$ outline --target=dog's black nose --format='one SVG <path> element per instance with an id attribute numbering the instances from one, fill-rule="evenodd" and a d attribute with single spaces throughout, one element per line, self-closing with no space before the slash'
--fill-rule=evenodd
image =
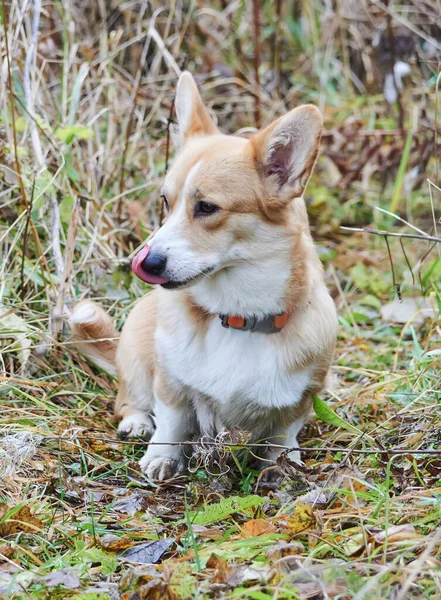
<path id="1" fill-rule="evenodd" d="M 163 255 L 159 253 L 150 252 L 141 264 L 142 270 L 150 275 L 159 276 L 163 275 L 166 267 L 167 262 L 167 258 Z"/>

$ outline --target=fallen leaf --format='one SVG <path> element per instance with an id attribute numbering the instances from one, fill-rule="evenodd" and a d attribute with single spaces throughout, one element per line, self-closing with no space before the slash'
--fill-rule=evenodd
<path id="1" fill-rule="evenodd" d="M 169 538 L 138 544 L 123 552 L 120 556 L 124 561 L 141 564 L 153 564 L 157 563 L 166 551 L 176 540 Z"/>
<path id="2" fill-rule="evenodd" d="M 226 584 L 228 581 L 230 573 L 230 570 L 228 566 L 227 560 L 221 557 L 214 553 L 212 553 L 208 559 L 206 566 L 207 568 L 214 569 L 214 573 L 210 583 L 215 584 Z"/>
<path id="3" fill-rule="evenodd" d="M 406 524 L 405 525 L 393 526 L 388 527 L 387 529 L 378 533 L 374 536 L 374 540 L 379 544 L 383 544 L 387 541 L 388 544 L 396 543 L 404 541 L 409 541 L 422 538 L 422 536 L 416 532 L 415 528 L 412 525 Z"/>
<path id="4" fill-rule="evenodd" d="M 304 552 L 304 546 L 300 542 L 296 541 L 289 542 L 281 541 L 276 543 L 272 547 L 267 550 L 266 556 L 271 562 L 280 560 L 289 556 L 298 556 Z"/>
<path id="5" fill-rule="evenodd" d="M 67 569 L 63 569 L 61 570 L 52 572 L 45 576 L 40 579 L 41 582 L 44 582 L 47 587 L 53 587 L 62 586 L 67 589 L 75 589 L 80 587 L 80 580 L 77 574 L 71 570 Z"/>
<path id="6" fill-rule="evenodd" d="M 193 524 L 195 525 L 192 525 L 193 533 L 201 537 L 214 540 L 220 539 L 224 536 L 224 532 L 222 529 L 214 527 L 210 528 L 205 527 L 205 526 Z"/>
<path id="7" fill-rule="evenodd" d="M 241 528 L 242 533 L 244 537 L 255 537 L 266 534 L 273 533 L 278 529 L 271 523 L 263 519 L 253 519 L 246 522 Z"/>
<path id="8" fill-rule="evenodd" d="M 317 396 L 313 396 L 313 406 L 316 416 L 325 422 L 332 425 L 336 427 L 340 427 L 358 435 L 362 433 L 358 428 L 348 423 L 337 414 L 327 403 L 322 400 Z"/>
<path id="9" fill-rule="evenodd" d="M 381 314 L 384 321 L 400 324 L 405 324 L 410 321 L 415 325 L 422 325 L 426 319 L 433 319 L 435 315 L 429 298 L 417 297 L 411 297 L 400 300 L 397 298 L 391 302 L 381 307 Z"/>
<path id="10" fill-rule="evenodd" d="M 118 551 L 125 550 L 137 544 L 133 539 L 126 536 L 117 536 L 111 533 L 107 533 L 98 540 L 100 545 L 106 550 L 114 551 Z"/>
<path id="11" fill-rule="evenodd" d="M 232 496 L 228 498 L 223 498 L 217 503 L 210 504 L 199 510 L 190 512 L 190 521 L 195 524 L 201 525 L 205 525 L 222 520 L 236 513 L 252 514 L 255 508 L 259 507 L 265 500 L 259 496 L 252 495 L 243 497 L 237 496 Z M 184 518 L 181 523 L 186 522 Z"/>
<path id="12" fill-rule="evenodd" d="M 0 537 L 5 537 L 19 532 L 32 533 L 40 531 L 43 527 L 42 522 L 36 517 L 32 515 L 29 506 L 23 506 L 17 510 L 10 507 L 4 503 L 0 503 Z"/>
<path id="13" fill-rule="evenodd" d="M 113 510 L 117 512 L 134 516 L 136 512 L 143 511 L 147 508 L 148 503 L 148 499 L 144 496 L 141 495 L 136 491 L 127 496 L 116 501 L 113 506 Z"/>
<path id="14" fill-rule="evenodd" d="M 35 574 L 29 571 L 24 571 L 18 572 L 16 568 L 13 573 L 0 572 L 0 598 L 12 598 L 11 593 L 18 591 L 23 598 L 22 593 L 32 584 L 35 579 Z M 25 597 L 31 597 L 27 593 Z"/>
<path id="15" fill-rule="evenodd" d="M 281 522 L 281 524 L 291 536 L 306 531 L 315 525 L 315 517 L 311 505 L 299 499 L 295 504 L 293 512 L 289 515 L 285 516 Z"/>

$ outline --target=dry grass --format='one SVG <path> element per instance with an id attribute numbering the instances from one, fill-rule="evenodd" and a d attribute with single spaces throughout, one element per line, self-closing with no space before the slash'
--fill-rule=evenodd
<path id="1" fill-rule="evenodd" d="M 425 295 L 427 305 L 425 314 L 408 305 L 398 325 L 382 309 L 395 295 L 390 258 L 384 238 L 340 230 L 340 224 L 412 233 L 412 226 L 435 237 L 440 235 L 439 106 L 440 14 L 436 0 L 403 3 L 258 1 L 173 2 L 168 6 L 153 2 L 43 2 L 37 24 L 39 1 L 5 0 L 1 12 L 0 185 L 0 596 L 7 598 L 167 599 L 246 598 L 260 600 L 310 598 L 439 598 L 441 585 L 441 464 L 439 455 L 441 414 L 440 245 L 421 240 L 389 239 L 394 279 L 405 302 Z M 305 467 L 300 471 L 282 463 L 286 477 L 282 486 L 263 485 L 231 440 L 217 440 L 217 455 L 207 445 L 198 448 L 192 474 L 156 487 L 141 474 L 136 463 L 144 451 L 142 443 L 117 441 L 110 411 L 116 383 L 89 365 L 73 350 L 63 321 L 74 303 L 86 295 L 102 301 L 121 326 L 134 301 L 147 290 L 130 272 L 130 255 L 160 221 L 158 190 L 166 167 L 167 131 L 177 74 L 185 66 L 197 76 L 203 96 L 224 132 L 250 133 L 258 120 L 265 124 L 300 102 L 319 104 L 327 127 L 318 168 L 306 194 L 313 228 L 340 315 L 340 334 L 334 370 L 335 386 L 326 399 L 344 422 L 323 414 L 304 429 L 302 446 L 325 450 L 304 453 Z M 384 102 L 384 81 L 397 59 L 412 67 L 395 104 Z M 255 56 L 255 14 L 260 17 L 259 57 Z M 410 225 L 374 208 L 391 209 Z M 254 81 L 258 66 L 260 87 Z"/>

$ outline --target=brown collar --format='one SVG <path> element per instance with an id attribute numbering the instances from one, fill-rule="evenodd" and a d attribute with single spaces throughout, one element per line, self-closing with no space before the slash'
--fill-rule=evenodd
<path id="1" fill-rule="evenodd" d="M 223 327 L 227 328 L 231 328 L 243 331 L 247 331 L 258 332 L 268 334 L 280 332 L 282 328 L 286 325 L 290 316 L 289 312 L 285 312 L 275 315 L 270 315 L 261 319 L 257 319 L 256 317 L 245 317 L 230 315 L 219 315 Z"/>

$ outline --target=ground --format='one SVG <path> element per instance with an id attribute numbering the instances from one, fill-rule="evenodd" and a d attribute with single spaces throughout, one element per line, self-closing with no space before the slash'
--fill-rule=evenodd
<path id="1" fill-rule="evenodd" d="M 320 598 L 384 599 L 433 598 L 441 596 L 440 321 L 441 293 L 439 154 L 439 99 L 440 21 L 436 2 L 394 4 L 337 2 L 175 2 L 166 7 L 155 3 L 45 3 L 29 2 L 10 1 L 1 7 L 0 207 L 0 598 L 136 599 L 249 598 L 254 600 Z M 173 117 L 173 95 L 177 74 L 184 65 L 196 75 L 203 96 L 223 132 L 248 134 L 299 103 L 312 102 L 321 108 L 325 122 L 321 156 L 306 195 L 312 230 L 339 313 L 339 332 L 330 388 L 315 400 L 315 413 L 302 433 L 303 467 L 280 460 L 281 481 L 265 482 L 249 464 L 253 448 L 243 449 L 246 433 L 237 431 L 196 445 L 189 473 L 159 485 L 146 479 L 137 465 L 146 447 L 142 440 L 118 440 L 111 412 L 117 381 L 79 356 L 70 339 L 66 319 L 76 301 L 87 296 L 103 303 L 120 329 L 134 301 L 149 290 L 130 273 L 130 256 L 161 220 L 160 184 L 173 151 L 169 124 Z M 411 70 L 398 94 L 388 75 L 398 60 Z M 420 238 L 399 238 L 342 227 L 412 234 Z"/>

